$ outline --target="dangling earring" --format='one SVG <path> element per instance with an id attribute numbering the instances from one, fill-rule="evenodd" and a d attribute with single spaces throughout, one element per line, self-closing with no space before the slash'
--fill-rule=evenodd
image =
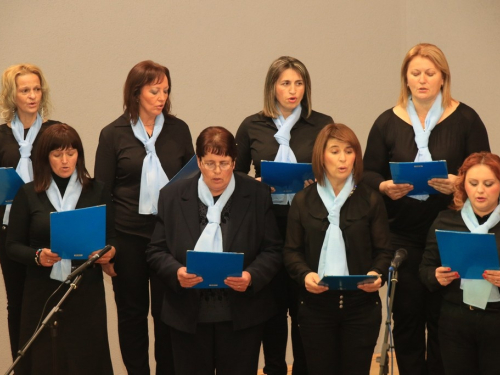
<path id="1" fill-rule="evenodd" d="M 40 115 L 42 119 L 43 122 L 44 118 L 44 109 L 42 106 Z"/>

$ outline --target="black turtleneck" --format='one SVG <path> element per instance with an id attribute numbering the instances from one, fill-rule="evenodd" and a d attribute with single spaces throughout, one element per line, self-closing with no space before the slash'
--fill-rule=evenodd
<path id="1" fill-rule="evenodd" d="M 71 177 L 65 178 L 63 178 L 57 175 L 53 172 L 52 171 L 52 176 L 60 192 L 62 198 L 63 196 L 64 198 L 65 191 L 69 183 L 69 181 Z"/>

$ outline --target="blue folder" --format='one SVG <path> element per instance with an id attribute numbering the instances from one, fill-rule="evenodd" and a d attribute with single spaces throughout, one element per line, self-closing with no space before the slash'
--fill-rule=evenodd
<path id="1" fill-rule="evenodd" d="M 86 260 L 92 252 L 102 249 L 106 244 L 106 206 L 104 205 L 59 212 L 52 212 L 50 215 L 50 225 L 51 251 L 57 253 L 62 259 L 81 259 Z"/>
<path id="2" fill-rule="evenodd" d="M 500 265 L 495 236 L 494 234 L 480 234 L 467 232 L 463 232 L 436 230 L 436 235 L 442 266 L 446 267 L 450 267 L 452 271 L 457 271 L 461 278 L 474 279 L 483 279 L 482 275 L 485 270 L 500 270 Z"/>
<path id="3" fill-rule="evenodd" d="M 229 288 L 223 281 L 228 277 L 241 277 L 243 268 L 244 253 L 218 252 L 213 252 L 195 251 L 189 250 L 187 253 L 187 273 L 194 274 L 203 278 L 203 282 L 200 283 L 193 287 L 194 288 L 204 289 L 209 288 Z"/>
<path id="4" fill-rule="evenodd" d="M 379 277 L 374 275 L 349 275 L 347 276 L 325 276 L 320 280 L 319 285 L 328 286 L 330 290 L 357 290 L 359 285 L 372 283 Z"/>
<path id="5" fill-rule="evenodd" d="M 273 194 L 292 194 L 296 193 L 304 188 L 304 181 L 310 179 L 314 181 L 314 175 L 312 169 L 312 165 L 309 163 L 289 163 L 269 161 L 261 161 L 261 173 L 262 181 L 276 190 Z"/>
<path id="6" fill-rule="evenodd" d="M 438 161 L 422 162 L 390 162 L 390 167 L 393 181 L 397 184 L 411 184 L 415 188 L 407 195 L 419 195 L 438 194 L 439 192 L 428 185 L 428 181 L 433 178 L 448 178 L 448 174 L 446 162 L 443 160 Z"/>
<path id="7" fill-rule="evenodd" d="M 169 182 L 170 183 L 181 180 L 190 178 L 196 176 L 199 172 L 200 171 L 197 163 L 197 158 L 195 154 L 184 166 Z"/>
<path id="8" fill-rule="evenodd" d="M 0 205 L 11 204 L 20 187 L 24 184 L 24 182 L 14 168 L 0 168 Z"/>

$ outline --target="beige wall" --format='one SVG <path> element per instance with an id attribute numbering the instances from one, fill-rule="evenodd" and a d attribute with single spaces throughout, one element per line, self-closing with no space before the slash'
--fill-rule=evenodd
<path id="1" fill-rule="evenodd" d="M 226 0 L 64 1 L 60 0 L 27 2 L 0 0 L 0 71 L 15 63 L 32 62 L 42 67 L 51 86 L 55 109 L 52 118 L 70 123 L 80 132 L 86 148 L 88 166 L 92 171 L 99 130 L 121 114 L 123 82 L 130 68 L 140 60 L 151 59 L 170 67 L 172 77 L 173 112 L 189 124 L 194 138 L 207 125 L 222 125 L 235 132 L 243 118 L 261 109 L 264 78 L 270 62 L 281 54 L 297 57 L 307 65 L 313 81 L 313 108 L 351 126 L 364 144 L 373 121 L 384 110 L 394 105 L 398 94 L 400 64 L 405 53 L 414 44 L 425 41 L 437 44 L 445 52 L 451 67 L 453 96 L 475 108 L 487 126 L 493 151 L 499 153 L 500 134 L 496 124 L 500 76 L 496 69 L 500 60 L 500 3 L 494 0 L 396 0 L 320 1 L 276 0 L 232 1 Z M 0 371 L 9 362 L 4 289 L 0 284 Z M 117 374 L 123 374 L 116 338 L 116 321 L 114 303 L 109 299 L 111 341 Z M 110 281 L 105 280 L 111 298 Z"/>

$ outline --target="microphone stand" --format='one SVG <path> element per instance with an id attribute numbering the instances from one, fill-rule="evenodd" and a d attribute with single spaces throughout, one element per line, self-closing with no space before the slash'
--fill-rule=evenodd
<path id="1" fill-rule="evenodd" d="M 389 343 L 389 335 L 391 323 L 393 304 L 396 287 L 398 280 L 398 273 L 397 268 L 393 271 L 391 278 L 390 291 L 388 290 L 388 294 L 390 292 L 390 297 L 386 320 L 386 324 L 384 336 L 384 340 L 382 346 L 381 355 L 379 359 L 380 364 L 380 368 L 379 375 L 385 375 L 389 373 L 389 350 L 393 348 Z"/>
<path id="2" fill-rule="evenodd" d="M 50 327 L 52 331 L 52 340 L 55 340 L 56 333 L 55 332 L 58 323 L 56 319 L 57 317 L 57 313 L 61 311 L 60 307 L 73 290 L 77 288 L 80 281 L 83 275 L 79 274 L 70 285 L 67 291 L 61 299 L 57 304 L 48 314 L 39 327 L 30 339 L 21 350 L 18 351 L 18 355 L 16 359 L 4 375 L 9 375 L 13 371 L 15 367 L 24 356 L 32 344 L 46 326 L 50 324 Z M 58 371 L 57 362 L 53 360 L 53 370 L 52 374 L 57 375 Z M 55 359 L 56 354 L 54 350 L 54 344 L 53 346 L 53 354 Z"/>

